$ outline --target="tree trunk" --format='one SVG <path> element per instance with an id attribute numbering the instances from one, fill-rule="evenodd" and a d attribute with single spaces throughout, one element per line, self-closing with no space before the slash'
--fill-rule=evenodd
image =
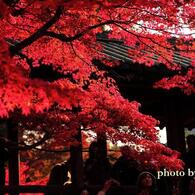
<path id="1" fill-rule="evenodd" d="M 14 146 L 9 148 L 9 160 L 8 164 L 9 170 L 9 185 L 11 186 L 15 186 L 19 185 L 19 155 L 17 147 L 18 141 L 18 135 L 17 124 L 11 119 L 9 119 L 7 123 L 8 133 L 8 139 L 12 142 Z M 20 193 L 16 192 L 14 192 L 10 195 L 17 195 Z"/>

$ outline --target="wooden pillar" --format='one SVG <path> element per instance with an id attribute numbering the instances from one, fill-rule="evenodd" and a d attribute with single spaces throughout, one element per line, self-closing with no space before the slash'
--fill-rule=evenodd
<path id="1" fill-rule="evenodd" d="M 7 135 L 6 122 L 4 120 L 0 120 L 0 186 L 4 186 L 5 184 L 5 164 L 8 159 L 8 153 L 6 139 Z M 0 191 L 0 195 L 2 195 L 5 193 L 1 192 Z"/>
<path id="2" fill-rule="evenodd" d="M 101 151 L 101 156 L 105 158 L 107 158 L 107 147 L 106 134 L 104 133 L 100 133 L 102 134 L 98 133 L 97 136 L 98 150 L 100 153 Z"/>
<path id="3" fill-rule="evenodd" d="M 82 142 L 81 133 L 81 129 L 78 130 L 78 136 L 77 134 L 76 138 L 79 143 L 79 145 L 75 146 L 71 146 L 70 151 L 70 155 L 71 171 L 71 175 L 72 185 L 74 190 L 73 194 L 78 194 L 81 189 L 82 189 L 84 185 L 83 174 L 83 165 L 82 148 Z"/>
<path id="4" fill-rule="evenodd" d="M 4 186 L 5 184 L 5 163 L 4 159 L 1 159 L 0 162 L 0 186 Z M 0 147 L 0 152 L 1 158 L 4 154 L 4 149 Z"/>
<path id="5" fill-rule="evenodd" d="M 18 139 L 18 133 L 17 124 L 11 119 L 10 118 L 7 122 L 8 134 L 8 138 L 11 142 L 12 143 L 9 149 L 9 159 L 8 163 L 9 171 L 9 185 L 11 186 L 15 186 L 19 185 L 19 155 L 17 147 Z M 18 195 L 18 193 L 16 192 L 14 192 L 10 195 Z"/>
<path id="6" fill-rule="evenodd" d="M 0 164 L 0 186 L 5 186 L 5 162 L 7 161 L 8 157 L 8 152 L 5 145 L 6 145 L 5 140 L 2 138 L 0 138 L 0 159 L 1 157 Z M 2 192 L 0 192 L 0 195 L 4 195 L 4 193 Z"/>
<path id="7" fill-rule="evenodd" d="M 184 126 L 183 121 L 181 115 L 180 103 L 173 99 L 171 99 L 167 101 L 166 106 L 166 120 L 167 138 L 168 146 L 171 148 L 183 153 L 185 152 L 185 141 Z"/>

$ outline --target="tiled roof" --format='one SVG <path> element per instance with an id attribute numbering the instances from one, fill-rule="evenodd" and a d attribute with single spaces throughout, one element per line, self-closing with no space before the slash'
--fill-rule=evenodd
<path id="1" fill-rule="evenodd" d="M 132 50 L 136 49 L 135 48 L 124 45 L 122 41 L 118 41 L 110 40 L 106 38 L 98 38 L 98 40 L 103 46 L 103 53 L 109 56 L 113 59 L 120 60 L 126 62 L 132 62 L 132 59 L 128 53 Z M 191 66 L 191 59 L 180 55 L 179 52 L 174 52 L 174 57 L 173 55 L 174 61 L 174 62 L 181 66 L 185 68 L 187 68 Z M 157 54 L 153 54 L 155 55 L 151 58 L 153 59 L 155 63 L 159 64 L 160 63 L 158 60 L 159 56 Z M 147 52 L 149 51 L 144 51 Z"/>

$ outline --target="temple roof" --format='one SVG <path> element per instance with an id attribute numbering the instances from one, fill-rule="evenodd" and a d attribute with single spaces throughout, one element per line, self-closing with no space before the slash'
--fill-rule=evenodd
<path id="1" fill-rule="evenodd" d="M 98 36 L 97 39 L 103 46 L 103 53 L 104 53 L 109 56 L 113 59 L 118 60 L 120 60 L 124 62 L 132 62 L 132 58 L 130 57 L 131 53 L 131 51 L 135 50 L 135 47 L 131 46 L 128 46 L 124 45 L 123 41 L 112 40 L 108 39 L 104 34 Z M 180 55 L 179 51 L 174 51 L 174 56 L 173 54 L 174 62 L 183 67 L 187 67 L 186 68 L 191 66 L 191 59 L 187 57 Z M 152 58 L 153 59 L 155 64 L 161 63 L 159 61 L 159 56 L 156 54 L 154 54 Z M 151 51 L 146 51 L 143 51 L 147 53 Z M 126 68 L 128 67 L 123 67 Z"/>

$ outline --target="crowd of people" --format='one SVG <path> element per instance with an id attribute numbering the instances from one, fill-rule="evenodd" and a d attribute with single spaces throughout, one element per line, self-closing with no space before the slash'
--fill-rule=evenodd
<path id="1" fill-rule="evenodd" d="M 194 177 L 190 177 L 186 175 L 185 177 L 163 177 L 160 179 L 156 179 L 156 172 L 149 170 L 140 170 L 137 161 L 129 156 L 125 155 L 124 150 L 121 150 L 121 155 L 113 165 L 111 165 L 108 158 L 99 151 L 98 143 L 94 141 L 91 144 L 89 148 L 89 156 L 84 165 L 84 178 L 85 184 L 83 189 L 81 190 L 80 195 L 134 195 L 132 194 L 141 195 L 156 195 L 154 194 L 163 195 L 191 195 L 195 194 L 195 181 Z M 50 174 L 48 185 L 62 185 L 68 181 L 68 176 L 67 176 L 70 166 L 69 162 L 54 166 Z M 183 155 L 183 159 L 185 163 L 185 168 L 186 170 L 190 168 L 191 171 L 195 171 L 195 136 L 190 134 L 187 138 L 188 151 Z M 67 186 L 65 191 L 56 190 L 55 193 L 48 193 L 45 195 L 62 195 L 71 194 L 71 184 L 67 185 Z M 129 190 L 128 186 L 135 186 L 134 190 Z M 95 191 L 90 189 L 93 185 L 93 190 L 97 185 L 98 187 Z"/>

